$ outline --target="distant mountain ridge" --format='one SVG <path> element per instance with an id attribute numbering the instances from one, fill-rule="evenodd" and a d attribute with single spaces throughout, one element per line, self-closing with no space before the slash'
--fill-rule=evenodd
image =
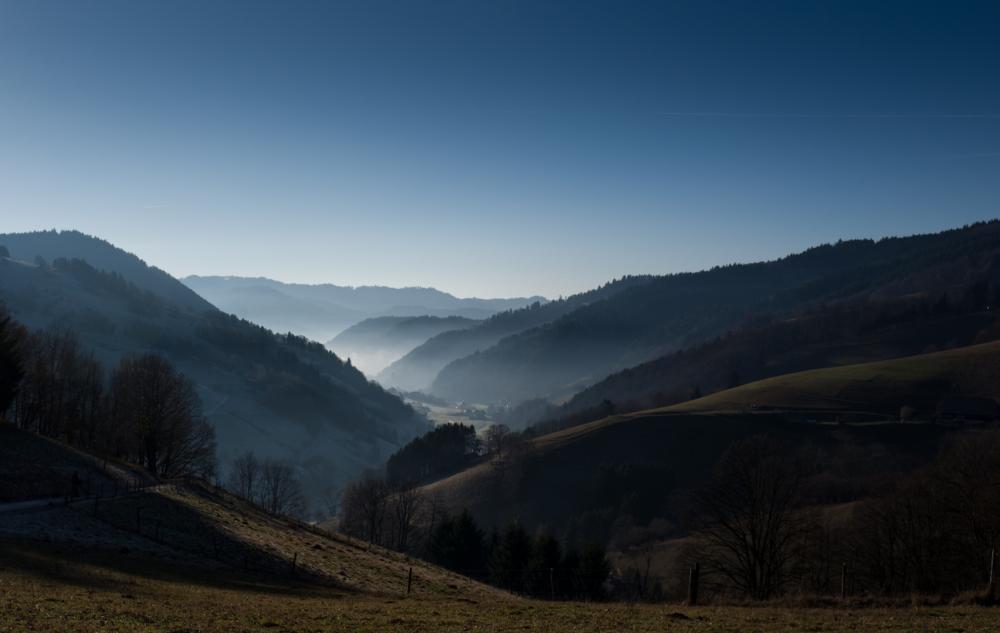
<path id="1" fill-rule="evenodd" d="M 216 427 L 222 468 L 240 452 L 251 449 L 259 455 L 289 459 L 301 468 L 308 493 L 314 501 L 365 469 L 376 467 L 400 446 L 429 427 L 429 422 L 398 398 L 384 390 L 321 345 L 297 336 L 277 334 L 214 308 L 181 283 L 106 242 L 76 232 L 46 233 L 31 235 L 0 235 L 0 244 L 10 249 L 11 258 L 0 258 L 0 299 L 17 320 L 32 328 L 72 331 L 106 368 L 114 365 L 123 355 L 152 352 L 163 355 L 195 383 L 209 421 Z M 82 254 L 102 263 L 99 267 L 81 258 Z M 41 253 L 52 259 L 33 263 Z"/>
<path id="2" fill-rule="evenodd" d="M 433 288 L 412 287 L 396 288 L 377 286 L 340 286 L 332 284 L 310 284 L 286 283 L 266 278 L 252 278 L 232 276 L 190 276 L 183 279 L 183 283 L 222 310 L 261 324 L 277 332 L 293 332 L 321 342 L 328 341 L 347 328 L 366 319 L 384 316 L 433 316 L 442 317 L 457 316 L 472 319 L 483 319 L 499 312 L 546 300 L 542 297 L 498 299 L 460 298 Z"/>

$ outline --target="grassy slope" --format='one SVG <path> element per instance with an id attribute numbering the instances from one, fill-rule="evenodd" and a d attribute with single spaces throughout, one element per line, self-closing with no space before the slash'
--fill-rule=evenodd
<path id="1" fill-rule="evenodd" d="M 665 409 L 671 411 L 709 411 L 742 410 L 752 405 L 796 409 L 860 410 L 896 415 L 903 404 L 913 406 L 926 415 L 931 414 L 941 399 L 948 395 L 977 396 L 995 398 L 1000 397 L 1000 341 L 886 361 L 814 370 L 789 374 L 747 384 Z"/>
<path id="2" fill-rule="evenodd" d="M 879 476 L 908 469 L 933 457 L 947 431 L 937 426 L 888 424 L 835 426 L 794 423 L 779 413 L 747 413 L 750 405 L 795 409 L 871 412 L 888 417 L 897 416 L 902 405 L 912 405 L 923 415 L 931 415 L 941 398 L 953 394 L 1000 397 L 1000 341 L 963 348 L 882 362 L 802 372 L 756 382 L 673 407 L 610 417 L 531 440 L 518 468 L 500 469 L 487 462 L 426 487 L 455 508 L 467 507 L 488 524 L 508 521 L 515 517 L 532 524 L 564 525 L 566 520 L 596 506 L 593 497 L 601 491 L 594 472 L 604 465 L 659 465 L 673 486 L 683 490 L 703 480 L 731 441 L 763 432 L 797 445 L 815 447 L 823 457 L 820 463 L 834 482 L 833 494 L 847 501 Z M 556 497 L 550 490 L 563 491 Z"/>
<path id="3" fill-rule="evenodd" d="M 0 631 L 105 631 L 114 632 L 159 631 L 271 631 L 304 632 L 333 631 L 372 632 L 524 631 L 582 633 L 612 631 L 659 632 L 825 631 L 831 633 L 851 632 L 964 631 L 975 633 L 995 630 L 997 614 L 988 609 L 964 608 L 855 609 L 729 608 L 561 603 L 548 604 L 513 599 L 379 596 L 346 594 L 335 589 L 276 582 L 224 572 L 205 574 L 182 565 L 162 563 L 119 553 L 75 551 L 71 559 L 60 548 L 50 545 L 0 542 Z"/>
<path id="4" fill-rule="evenodd" d="M 60 496 L 68 492 L 72 476 L 76 471 L 81 483 L 81 494 L 87 494 L 89 489 L 95 490 L 101 486 L 108 488 L 116 483 L 123 484 L 125 480 L 144 481 L 149 477 L 140 469 L 113 463 L 105 464 L 92 456 L 54 440 L 21 431 L 6 422 L 0 421 L 0 503 Z"/>
<path id="5" fill-rule="evenodd" d="M 413 568 L 413 594 L 463 597 L 500 595 L 497 591 L 431 565 L 335 534 L 319 530 L 295 520 L 274 516 L 218 488 L 196 481 L 162 483 L 137 494 L 123 495 L 93 499 L 26 512 L 0 513 L 0 538 L 11 539 L 20 537 L 65 543 L 74 550 L 82 546 L 112 546 L 196 562 L 215 573 L 225 570 L 273 578 L 306 580 L 352 592 L 397 594 L 405 592 L 409 567 Z M 117 477 L 103 472 L 98 461 L 65 445 L 0 424 L 0 473 L 5 486 L 24 491 L 36 481 L 57 483 L 54 488 L 21 497 L 33 498 L 64 494 L 67 481 L 75 469 L 83 480 L 107 485 Z M 125 466 L 114 466 L 116 471 L 125 471 Z"/>
<path id="6" fill-rule="evenodd" d="M 496 594 L 493 590 L 428 564 L 379 548 L 373 548 L 339 534 L 318 530 L 297 521 L 270 515 L 222 490 L 203 484 L 171 485 L 142 494 L 105 502 L 98 507 L 98 518 L 106 525 L 136 534 L 136 509 L 141 508 L 141 536 L 209 562 L 214 566 L 284 579 L 311 579 L 319 583 L 357 592 L 398 594 L 405 591 L 408 569 L 414 569 L 413 591 L 417 594 L 464 596 Z M 79 510 L 92 514 L 92 504 L 84 502 Z"/>
<path id="7" fill-rule="evenodd" d="M 493 463 L 484 463 L 425 487 L 453 509 L 467 508 L 485 525 L 499 525 L 516 518 L 530 526 L 548 525 L 560 531 L 573 519 L 592 511 L 621 511 L 618 505 L 626 494 L 634 493 L 655 501 L 669 499 L 673 493 L 683 493 L 702 483 L 728 446 L 737 440 L 762 433 L 795 445 L 810 447 L 816 454 L 816 463 L 828 476 L 829 496 L 847 501 L 887 474 L 907 471 L 932 459 L 948 431 L 933 425 L 810 425 L 789 422 L 777 415 L 755 414 L 705 414 L 662 411 L 616 416 L 534 439 L 515 468 L 498 469 Z M 616 469 L 645 468 L 650 475 L 631 481 L 608 478 Z M 677 508 L 663 507 L 667 518 L 675 521 Z M 607 483 L 618 485 L 619 492 L 609 495 Z M 597 533 L 587 538 L 601 538 Z"/>

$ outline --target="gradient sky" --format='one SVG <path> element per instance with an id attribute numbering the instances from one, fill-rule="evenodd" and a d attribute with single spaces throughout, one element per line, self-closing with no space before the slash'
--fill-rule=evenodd
<path id="1" fill-rule="evenodd" d="M 457 1 L 245 2 L 0 0 L 0 231 L 72 228 L 99 235 L 172 273 L 263 275 L 287 281 L 434 286 L 462 295 L 569 294 L 627 273 L 662 273 L 772 257 L 843 237 L 873 237 L 937 230 L 1000 215 L 1000 2 L 551 2 Z"/>

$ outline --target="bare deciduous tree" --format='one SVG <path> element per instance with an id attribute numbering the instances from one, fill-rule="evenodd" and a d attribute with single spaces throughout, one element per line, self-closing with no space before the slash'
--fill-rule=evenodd
<path id="1" fill-rule="evenodd" d="M 404 484 L 393 487 L 389 499 L 390 537 L 389 547 L 401 552 L 407 552 L 411 548 L 414 534 L 417 527 L 417 520 L 423 506 L 423 498 L 419 490 L 413 485 Z"/>
<path id="2" fill-rule="evenodd" d="M 487 455 L 497 460 L 501 460 L 505 458 L 510 441 L 511 435 L 510 428 L 504 424 L 494 424 L 487 428 L 484 433 L 484 444 Z"/>
<path id="3" fill-rule="evenodd" d="M 151 354 L 123 359 L 113 375 L 110 396 L 110 410 L 116 429 L 126 436 L 125 446 L 129 457 L 141 462 L 152 474 L 170 476 L 195 475 L 202 476 L 215 471 L 215 448 L 214 431 L 201 415 L 200 401 L 191 382 L 179 373 L 163 358 Z"/>
<path id="4" fill-rule="evenodd" d="M 285 515 L 301 515 L 304 511 L 305 507 L 301 484 L 297 471 L 292 464 L 284 460 L 266 460 L 261 463 L 258 491 L 259 504 L 270 513 Z"/>
<path id="5" fill-rule="evenodd" d="M 341 502 L 341 527 L 345 532 L 374 544 L 382 543 L 383 532 L 389 501 L 390 489 L 383 479 L 369 472 L 360 479 L 350 483 L 345 489 Z"/>
<path id="6" fill-rule="evenodd" d="M 248 451 L 233 460 L 227 484 L 230 491 L 246 500 L 256 503 L 259 496 L 260 476 L 261 464 L 252 451 Z"/>
<path id="7" fill-rule="evenodd" d="M 0 305 L 0 412 L 6 411 L 18 392 L 18 388 L 24 376 L 23 358 L 19 348 L 19 341 L 26 336 L 26 331 L 12 320 Z"/>
<path id="8" fill-rule="evenodd" d="M 700 519 L 695 533 L 700 545 L 700 553 L 706 571 L 722 579 L 725 585 L 754 600 L 765 600 L 780 594 L 792 576 L 793 565 L 809 526 L 798 506 L 803 470 L 789 448 L 763 437 L 756 437 L 734 444 L 723 457 L 712 481 L 699 496 Z"/>
<path id="9" fill-rule="evenodd" d="M 45 332 L 28 334 L 22 327 L 17 350 L 22 360 L 24 376 L 11 410 L 11 418 L 20 428 L 51 437 L 60 437 L 74 444 L 89 447 L 96 447 L 98 440 L 97 427 L 103 418 L 103 371 L 91 353 L 84 352 L 74 335 L 63 332 Z"/>

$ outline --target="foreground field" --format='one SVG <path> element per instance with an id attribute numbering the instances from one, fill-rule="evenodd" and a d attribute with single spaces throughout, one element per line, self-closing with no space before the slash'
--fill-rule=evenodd
<path id="1" fill-rule="evenodd" d="M 207 574 L 202 570 L 140 558 L 125 552 L 112 553 L 32 543 L 0 541 L 0 631 L 138 631 L 191 632 L 256 631 L 316 632 L 450 631 L 633 632 L 673 631 L 722 632 L 922 632 L 929 631 L 978 632 L 996 631 L 1000 623 L 1000 611 L 980 608 L 926 608 L 845 610 L 815 609 L 707 607 L 692 609 L 671 605 L 643 606 L 567 603 L 550 604 L 498 597 L 408 599 L 400 595 L 359 594 L 310 586 L 270 582 L 264 577 L 244 577 L 223 571 Z"/>

